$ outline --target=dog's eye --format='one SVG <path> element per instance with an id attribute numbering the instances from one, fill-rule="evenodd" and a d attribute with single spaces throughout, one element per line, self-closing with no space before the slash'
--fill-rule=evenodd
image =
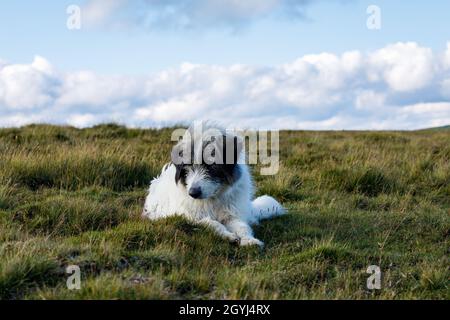
<path id="1" fill-rule="evenodd" d="M 180 157 L 183 157 L 183 152 L 181 149 L 178 154 Z"/>

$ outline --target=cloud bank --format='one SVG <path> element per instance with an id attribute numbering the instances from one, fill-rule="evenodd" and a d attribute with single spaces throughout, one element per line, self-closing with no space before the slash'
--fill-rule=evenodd
<path id="1" fill-rule="evenodd" d="M 29 64 L 14 64 L 0 60 L 0 126 L 19 126 L 31 123 L 44 123 L 66 124 L 81 127 L 108 122 L 116 122 L 133 127 L 155 127 L 203 119 L 212 119 L 235 126 L 261 128 L 300 129 L 414 129 L 450 124 L 450 41 L 444 52 L 435 52 L 414 42 L 392 44 L 373 52 L 366 53 L 352 51 L 337 55 L 330 53 L 305 55 L 292 62 L 273 67 L 203 65 L 185 63 L 178 67 L 147 75 L 137 76 L 116 75 L 106 76 L 90 71 L 62 72 L 42 57 L 37 57 Z"/>

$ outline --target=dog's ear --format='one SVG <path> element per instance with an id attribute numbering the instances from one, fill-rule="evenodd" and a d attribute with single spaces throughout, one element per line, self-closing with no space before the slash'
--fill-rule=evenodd
<path id="1" fill-rule="evenodd" d="M 183 167 L 182 165 L 175 165 L 176 169 L 175 178 L 175 182 L 177 185 L 179 181 L 180 181 L 182 173 Z"/>

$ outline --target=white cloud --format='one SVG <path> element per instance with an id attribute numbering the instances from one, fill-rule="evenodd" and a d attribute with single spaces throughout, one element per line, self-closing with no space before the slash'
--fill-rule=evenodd
<path id="1" fill-rule="evenodd" d="M 103 24 L 109 17 L 126 4 L 127 0 L 90 0 L 85 6 L 82 11 L 83 24 L 85 24 L 88 26 L 95 26 Z"/>
<path id="2" fill-rule="evenodd" d="M 139 90 L 141 90 L 142 86 L 138 79 L 122 76 L 104 76 L 98 75 L 90 71 L 81 71 L 68 74 L 63 77 L 63 84 L 60 90 L 60 95 L 56 101 L 59 106 L 86 106 L 97 107 L 101 109 L 106 105 L 130 100 L 139 94 Z"/>
<path id="3" fill-rule="evenodd" d="M 51 65 L 42 57 L 36 56 L 30 65 L 8 64 L 1 66 L 0 71 L 0 105 L 4 108 L 19 110 L 44 107 L 52 102 L 54 94 L 57 94 L 58 88 L 58 78 L 53 73 Z"/>
<path id="4" fill-rule="evenodd" d="M 445 117 L 450 118 L 450 102 L 442 102 L 440 103 L 420 103 L 413 105 L 403 107 L 401 110 L 402 113 L 410 115 L 422 115 L 432 113 L 437 117 Z"/>
<path id="5" fill-rule="evenodd" d="M 444 66 L 444 68 L 449 69 L 450 69 L 450 42 L 447 43 L 447 48 L 445 53 L 444 56 L 443 62 Z"/>
<path id="6" fill-rule="evenodd" d="M 94 125 L 97 121 L 98 120 L 96 116 L 92 114 L 73 114 L 69 116 L 67 120 L 67 124 L 77 127 L 85 127 Z"/>
<path id="7" fill-rule="evenodd" d="M 278 15 L 286 15 L 303 18 L 306 8 L 314 1 L 306 0 L 228 0 L 109 0 L 89 0 L 82 10 L 84 23 L 89 26 L 104 25 L 137 26 L 147 28 L 191 29 L 210 28 L 227 28 L 236 29 L 255 20 Z"/>
<path id="8" fill-rule="evenodd" d="M 450 78 L 442 81 L 441 86 L 441 91 L 443 96 L 450 99 Z"/>
<path id="9" fill-rule="evenodd" d="M 355 105 L 356 109 L 361 110 L 373 110 L 377 108 L 385 106 L 386 98 L 385 94 L 376 92 L 371 90 L 365 90 L 361 92 L 356 94 L 355 103 Z"/>
<path id="10" fill-rule="evenodd" d="M 403 121 L 398 124 L 402 129 L 411 126 L 417 126 L 416 123 L 423 123 L 424 125 L 418 127 L 434 127 L 448 125 L 450 124 L 450 102 L 439 102 L 435 103 L 419 103 L 402 107 L 396 110 L 396 119 Z"/>
<path id="11" fill-rule="evenodd" d="M 381 49 L 370 55 L 369 59 L 372 66 L 371 72 L 371 78 L 376 79 L 383 78 L 391 88 L 396 91 L 409 91 L 423 88 L 430 82 L 434 75 L 434 57 L 431 49 L 420 47 L 417 43 L 409 42 L 407 43 L 398 43 Z"/>
<path id="12" fill-rule="evenodd" d="M 242 65 L 222 66 L 185 63 L 176 68 L 168 69 L 148 76 L 101 75 L 91 71 L 61 72 L 42 57 L 37 57 L 29 64 L 14 64 L 3 62 L 0 66 L 0 126 L 17 126 L 37 122 L 46 122 L 71 125 L 82 127 L 104 122 L 117 122 L 132 126 L 156 126 L 187 122 L 198 119 L 212 119 L 242 127 L 286 128 L 299 129 L 413 129 L 450 123 L 450 75 L 445 66 L 447 56 L 422 47 L 415 43 L 398 43 L 367 54 L 356 51 L 340 54 L 324 53 L 303 56 L 290 63 L 272 67 L 257 67 Z"/>

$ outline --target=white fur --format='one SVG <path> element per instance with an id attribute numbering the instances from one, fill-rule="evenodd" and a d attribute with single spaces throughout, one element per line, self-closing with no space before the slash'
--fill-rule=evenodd
<path id="1" fill-rule="evenodd" d="M 200 168 L 195 171 L 190 171 L 187 177 L 186 181 L 187 185 L 186 186 L 186 190 L 190 190 L 192 188 L 201 187 L 202 193 L 204 198 L 208 198 L 213 196 L 217 194 L 220 190 L 221 186 L 220 184 L 209 179 L 205 176 L 205 172 Z"/>
<path id="2" fill-rule="evenodd" d="M 203 179 L 201 172 L 189 174 L 186 180 L 187 187 L 181 184 L 176 184 L 175 179 L 176 169 L 173 164 L 168 164 L 163 167 L 161 175 L 152 181 L 145 203 L 143 215 L 153 220 L 176 215 L 181 215 L 194 222 L 209 226 L 225 239 L 238 242 L 242 245 L 256 245 L 263 246 L 262 242 L 254 237 L 250 225 L 258 223 L 260 220 L 283 214 L 285 210 L 276 200 L 269 196 L 262 196 L 252 201 L 254 194 L 254 189 L 252 179 L 246 164 L 238 164 L 241 175 L 231 186 L 222 186 L 211 182 L 211 186 Z M 186 190 L 197 183 L 202 183 L 202 190 L 209 190 L 207 199 L 192 199 Z"/>

